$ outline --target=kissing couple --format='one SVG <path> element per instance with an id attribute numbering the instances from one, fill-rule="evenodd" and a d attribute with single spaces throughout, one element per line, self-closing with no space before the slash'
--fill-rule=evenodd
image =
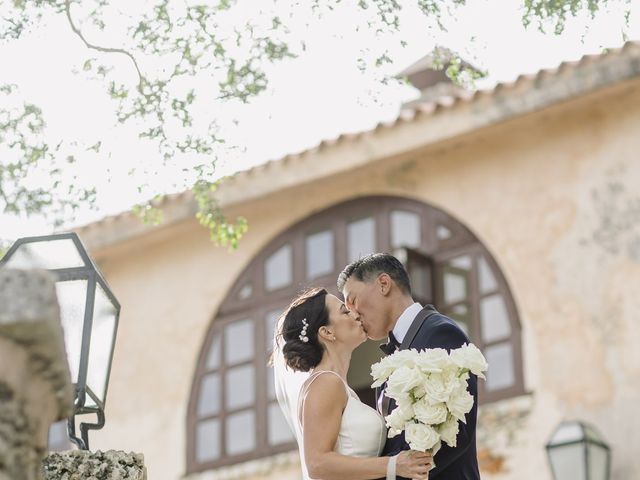
<path id="1" fill-rule="evenodd" d="M 280 318 L 276 331 L 274 358 L 276 393 L 281 407 L 298 443 L 304 479 L 340 479 L 363 480 L 367 479 L 480 480 L 476 451 L 477 377 L 471 374 L 467 387 L 475 402 L 466 417 L 466 423 L 460 423 L 456 447 L 443 446 L 435 455 L 411 450 L 403 434 L 388 439 L 384 417 L 395 409 L 395 401 L 384 396 L 384 385 L 376 391 L 377 410 L 361 402 L 346 380 L 353 351 L 368 338 L 374 340 L 389 339 L 383 350 L 389 355 L 397 349 L 456 349 L 470 341 L 453 320 L 439 313 L 430 305 L 423 306 L 413 300 L 409 278 L 403 264 L 391 254 L 377 253 L 366 256 L 347 265 L 338 277 L 337 286 L 344 298 L 344 302 L 322 288 L 313 288 L 295 298 Z"/>

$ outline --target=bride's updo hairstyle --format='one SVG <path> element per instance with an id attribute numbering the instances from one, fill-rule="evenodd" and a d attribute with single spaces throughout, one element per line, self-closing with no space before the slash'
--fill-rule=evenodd
<path id="1" fill-rule="evenodd" d="M 325 303 L 325 298 L 328 292 L 323 288 L 314 288 L 303 293 L 293 300 L 285 312 L 281 332 L 284 343 L 282 352 L 287 365 L 297 371 L 307 372 L 319 364 L 322 358 L 324 349 L 318 338 L 318 331 L 320 327 L 328 325 L 329 315 Z"/>

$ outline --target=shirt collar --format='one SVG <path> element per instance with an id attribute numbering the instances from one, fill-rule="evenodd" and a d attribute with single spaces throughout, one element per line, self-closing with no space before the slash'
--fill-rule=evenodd
<path id="1" fill-rule="evenodd" d="M 393 329 L 393 335 L 401 345 L 413 321 L 418 314 L 423 308 L 420 303 L 416 302 L 407 308 L 401 315 L 397 321 Z"/>

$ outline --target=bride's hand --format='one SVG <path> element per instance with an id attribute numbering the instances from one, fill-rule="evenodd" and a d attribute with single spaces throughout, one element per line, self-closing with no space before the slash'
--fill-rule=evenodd
<path id="1" fill-rule="evenodd" d="M 401 452 L 397 457 L 396 470 L 397 475 L 418 480 L 428 480 L 428 473 L 433 463 L 433 456 L 429 453 L 410 450 Z"/>

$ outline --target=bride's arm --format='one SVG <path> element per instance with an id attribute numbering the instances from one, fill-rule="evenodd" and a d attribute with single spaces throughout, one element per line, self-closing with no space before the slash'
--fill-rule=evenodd
<path id="1" fill-rule="evenodd" d="M 378 479 L 386 476 L 388 462 L 390 457 L 352 457 L 338 454 L 334 450 L 340 428 L 342 417 L 348 398 L 342 381 L 336 375 L 320 375 L 309 387 L 303 406 L 303 436 L 305 463 L 310 477 L 326 480 L 353 479 L 361 480 Z M 411 455 L 404 451 L 398 458 L 396 469 L 400 475 L 416 478 L 427 478 L 425 465 L 429 458 L 426 454 L 415 452 Z"/>

